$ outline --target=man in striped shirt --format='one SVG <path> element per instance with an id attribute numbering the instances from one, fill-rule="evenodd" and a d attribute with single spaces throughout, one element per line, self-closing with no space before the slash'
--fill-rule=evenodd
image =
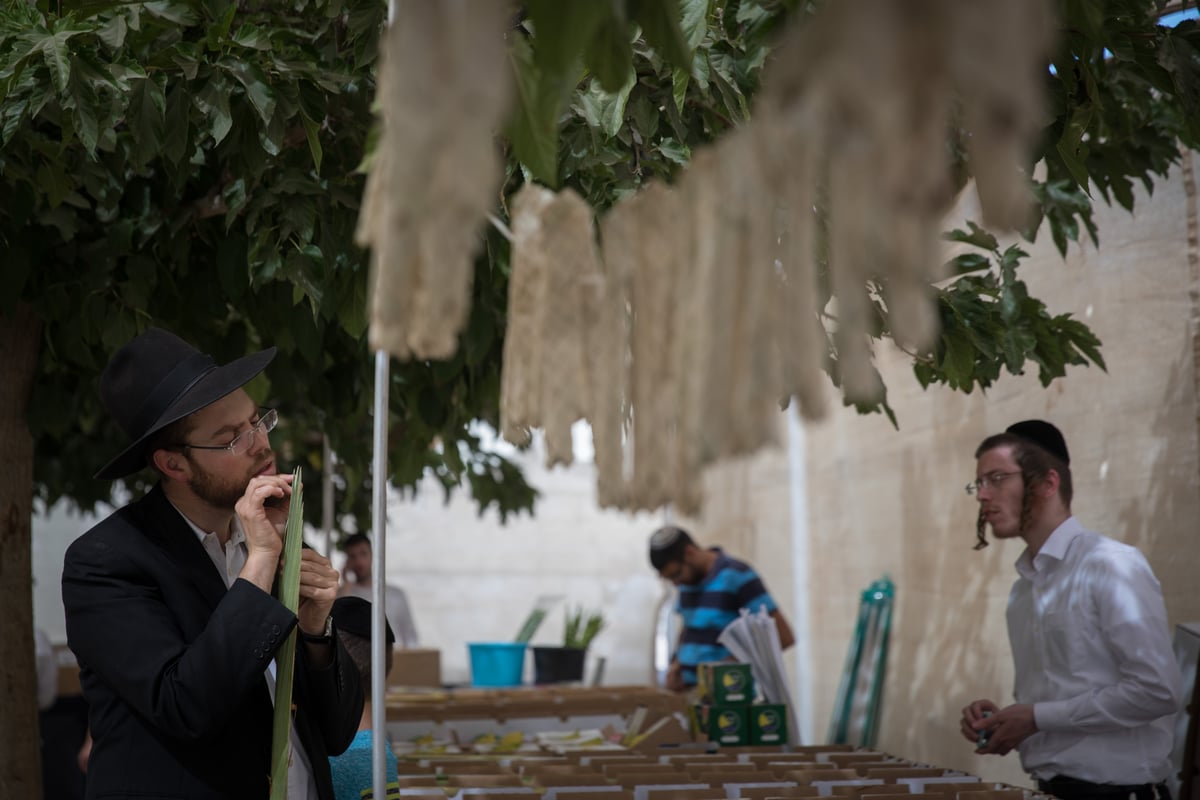
<path id="1" fill-rule="evenodd" d="M 649 560 L 660 576 L 678 586 L 679 594 L 676 609 L 683 619 L 683 630 L 667 674 L 667 688 L 679 692 L 697 683 L 696 667 L 701 663 L 728 660 L 731 653 L 716 641 L 724 628 L 736 619 L 743 608 L 754 612 L 764 607 L 776 622 L 781 645 L 785 650 L 795 642 L 787 621 L 766 589 L 762 580 L 751 566 L 727 555 L 719 548 L 700 548 L 686 531 L 674 526 L 663 526 L 651 536 Z"/>

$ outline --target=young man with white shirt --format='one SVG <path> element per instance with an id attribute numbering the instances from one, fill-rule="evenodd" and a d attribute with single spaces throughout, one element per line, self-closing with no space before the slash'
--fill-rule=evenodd
<path id="1" fill-rule="evenodd" d="M 161 479 L 145 496 L 117 510 L 70 545 L 65 558 L 62 583 L 68 643 L 76 655 L 94 743 L 88 760 L 86 797 L 187 798 L 191 800 L 261 800 L 268 796 L 275 678 L 273 660 L 294 626 L 298 628 L 287 797 L 297 800 L 334 800 L 328 757 L 342 752 L 355 736 L 364 700 L 357 670 L 337 637 L 331 614 L 340 577 L 327 558 L 307 548 L 301 554 L 298 612 L 292 613 L 271 594 L 281 557 L 292 475 L 279 475 L 268 437 L 277 420 L 276 412 L 259 409 L 242 387 L 265 368 L 274 355 L 274 347 L 222 365 L 167 331 L 151 328 L 117 351 L 100 379 L 104 403 L 131 443 L 95 475 L 115 480 L 152 466 Z"/>
<path id="2" fill-rule="evenodd" d="M 1089 798 L 1170 798 L 1164 781 L 1170 775 L 1174 717 L 1182 705 L 1182 678 L 1173 654 L 1160 584 L 1138 549 L 1084 529 L 1070 511 L 1073 490 L 1066 442 L 1057 428 L 1044 420 L 1026 420 L 984 440 L 976 451 L 977 477 L 967 488 L 979 501 L 979 547 L 986 546 L 985 530 L 989 525 L 996 539 L 1022 538 L 1027 546 L 1015 564 L 1018 575 L 1010 593 L 1006 619 L 1015 667 L 1015 703 L 1003 708 L 984 698 L 962 709 L 961 732 L 983 754 L 1003 755 L 1017 748 L 1023 768 L 1036 779 L 1041 790 L 1066 800 Z"/>

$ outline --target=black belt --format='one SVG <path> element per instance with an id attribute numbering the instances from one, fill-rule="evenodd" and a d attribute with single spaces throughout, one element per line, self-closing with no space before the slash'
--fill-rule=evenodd
<path id="1" fill-rule="evenodd" d="M 1100 784 L 1060 775 L 1048 780 L 1039 780 L 1038 784 L 1040 791 L 1053 795 L 1061 800 L 1083 800 L 1109 798 L 1113 800 L 1127 800 L 1132 796 L 1139 800 L 1170 800 L 1171 796 L 1165 782 L 1154 784 L 1149 783 L 1134 785 Z"/>

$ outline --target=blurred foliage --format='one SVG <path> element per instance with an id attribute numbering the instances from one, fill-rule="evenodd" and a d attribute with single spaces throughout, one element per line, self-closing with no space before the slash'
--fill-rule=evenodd
<path id="1" fill-rule="evenodd" d="M 372 122 L 373 67 L 386 6 L 374 0 L 252 3 L 168 0 L 150 3 L 92 3 L 52 12 L 23 2 L 6 4 L 0 20 L 0 178 L 6 200 L 0 212 L 4 257 L 0 314 L 28 302 L 44 324 L 44 342 L 27 420 L 36 442 L 35 495 L 48 504 L 65 497 L 85 508 L 108 499 L 111 485 L 90 475 L 125 444 L 98 401 L 98 376 L 112 351 L 152 323 L 173 330 L 222 362 L 273 344 L 280 352 L 264 376 L 247 387 L 260 403 L 278 407 L 282 420 L 273 440 L 288 464 L 303 463 L 309 487 L 320 486 L 323 431 L 339 457 L 337 507 L 365 527 L 369 520 L 374 360 L 366 344 L 367 256 L 351 242 L 364 181 L 359 172 Z M 496 425 L 506 297 L 506 277 L 492 260 L 480 258 L 472 314 L 458 354 L 450 361 L 393 363 L 391 372 L 389 462 L 392 481 L 410 487 L 428 470 L 447 488 L 468 485 L 481 510 L 494 507 L 502 517 L 531 508 L 535 494 L 514 464 L 482 447 L 475 420 Z M 321 518 L 320 492 L 310 491 L 306 511 L 314 523 Z M 147 471 L 128 482 L 140 492 L 154 477 Z"/>
<path id="2" fill-rule="evenodd" d="M 374 363 L 366 342 L 367 257 L 351 243 L 364 179 L 357 169 L 372 144 L 375 57 L 386 5 L 380 0 L 182 0 L 7 3 L 0 10 L 0 248 L 0 314 L 29 303 L 43 324 L 43 344 L 27 421 L 36 441 L 35 494 L 47 504 L 66 497 L 85 509 L 109 497 L 110 485 L 89 477 L 124 441 L 98 403 L 97 376 L 113 350 L 151 323 L 172 329 L 223 362 L 270 344 L 281 351 L 265 375 L 247 387 L 260 403 L 278 406 L 283 420 L 274 439 L 286 462 L 303 464 L 311 488 L 321 480 L 323 432 L 339 455 L 337 508 L 364 528 L 369 518 Z M 505 199 L 528 180 L 575 188 L 600 212 L 653 178 L 673 179 L 695 150 L 746 119 L 776 31 L 819 4 L 794 0 L 531 0 L 515 10 L 508 40 L 519 100 L 501 142 L 508 164 L 498 216 L 507 220 Z M 1167 30 L 1154 22 L 1162 0 L 1062 0 L 1060 47 L 1046 76 L 1052 115 L 1034 159 L 1046 161 L 1046 176 L 1035 185 L 1040 214 L 1061 253 L 1085 231 L 1095 240 L 1091 192 L 1130 209 L 1136 182 L 1149 188 L 1200 135 L 1200 33 L 1192 21 Z M 491 229 L 482 233 L 470 322 L 453 360 L 392 363 L 389 422 L 389 478 L 407 488 L 429 473 L 447 490 L 467 486 L 480 508 L 509 514 L 531 509 L 536 495 L 513 463 L 487 449 L 476 420 L 496 426 L 509 271 L 507 241 Z M 975 249 L 955 259 L 953 279 L 935 288 L 944 329 L 936 352 L 913 354 L 917 379 L 969 392 L 1034 362 L 1044 383 L 1074 364 L 1102 364 L 1097 339 L 1080 322 L 1048 312 L 1016 276 L 1023 252 L 970 225 L 949 235 Z M 964 176 L 971 170 L 951 135 L 946 152 Z M 881 306 L 878 336 L 887 336 L 886 310 Z M 308 502 L 305 511 L 319 520 L 320 502 Z M 141 490 L 149 475 L 129 482 Z"/>

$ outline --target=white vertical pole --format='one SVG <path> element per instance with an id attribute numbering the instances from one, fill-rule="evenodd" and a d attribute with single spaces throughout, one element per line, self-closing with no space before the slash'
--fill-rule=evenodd
<path id="1" fill-rule="evenodd" d="M 374 452 L 372 477 L 373 499 L 372 528 L 373 532 L 372 589 L 371 661 L 372 665 L 371 696 L 373 789 L 376 800 L 383 800 L 386 796 L 386 725 L 385 704 L 386 700 L 385 647 L 385 589 L 386 579 L 385 564 L 388 469 L 387 462 L 390 354 L 382 350 L 375 353 Z"/>
<path id="2" fill-rule="evenodd" d="M 787 411 L 790 513 L 793 558 L 794 614 L 794 629 L 796 660 L 796 713 L 802 744 L 814 744 L 812 649 L 809 571 L 810 566 L 805 438 L 804 428 L 797 411 L 797 402 L 794 397 Z"/>
<path id="3" fill-rule="evenodd" d="M 322 526 L 325 540 L 324 552 L 328 558 L 332 554 L 333 542 L 334 504 L 334 486 L 333 479 L 334 457 L 327 434 L 323 434 L 322 479 Z"/>
<path id="4" fill-rule="evenodd" d="M 372 566 L 372 601 L 373 605 L 371 659 L 372 667 L 371 702 L 373 795 L 376 800 L 386 800 L 386 723 L 385 624 L 386 547 L 388 414 L 390 393 L 390 353 L 376 350 L 374 415 L 373 504 L 372 524 L 374 539 Z M 387 28 L 394 24 L 400 0 L 388 0 Z"/>

